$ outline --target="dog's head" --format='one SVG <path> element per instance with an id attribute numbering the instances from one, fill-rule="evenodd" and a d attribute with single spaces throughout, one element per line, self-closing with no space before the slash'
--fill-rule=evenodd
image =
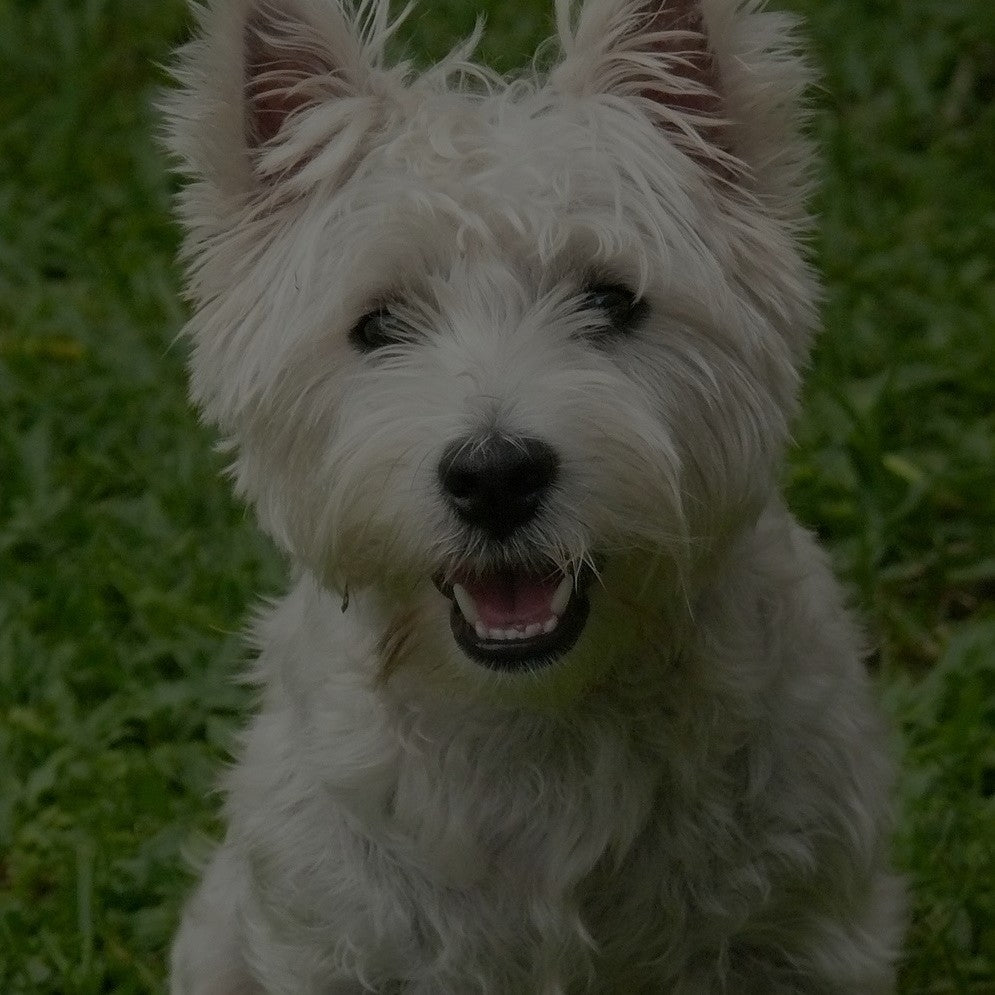
<path id="1" fill-rule="evenodd" d="M 470 45 L 421 75 L 384 61 L 391 30 L 383 0 L 369 0 L 351 14 L 332 0 L 213 0 L 201 12 L 200 32 L 178 57 L 179 89 L 169 98 L 170 144 L 190 181 L 180 198 L 191 299 L 193 397 L 232 443 L 236 484 L 272 535 L 327 586 L 372 590 L 388 617 L 410 617 L 438 655 L 504 672 L 533 671 L 562 656 L 580 660 L 624 644 L 642 620 L 667 615 L 663 600 L 685 601 L 713 556 L 769 499 L 813 323 L 814 284 L 800 252 L 807 149 L 798 132 L 798 98 L 807 74 L 793 49 L 790 20 L 749 0 L 589 0 L 577 11 L 556 0 L 560 55 L 550 72 L 508 82 L 469 62 Z"/>

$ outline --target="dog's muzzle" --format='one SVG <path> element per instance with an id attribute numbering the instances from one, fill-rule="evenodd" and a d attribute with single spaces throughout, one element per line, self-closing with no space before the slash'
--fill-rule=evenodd
<path id="1" fill-rule="evenodd" d="M 436 575 L 435 584 L 452 602 L 450 621 L 455 641 L 468 657 L 492 669 L 505 671 L 535 669 L 547 665 L 572 648 L 584 627 L 589 611 L 587 592 L 591 572 L 585 568 L 576 573 L 545 565 L 538 567 L 522 564 L 476 571 L 469 569 Z M 502 543 L 537 517 L 559 477 L 559 457 L 549 444 L 538 438 L 492 433 L 484 436 L 459 438 L 445 449 L 438 466 L 438 479 L 444 499 L 456 517 L 490 543 Z"/>

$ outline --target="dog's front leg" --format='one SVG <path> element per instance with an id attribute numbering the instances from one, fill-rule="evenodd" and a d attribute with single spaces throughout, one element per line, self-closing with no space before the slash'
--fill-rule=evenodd
<path id="1" fill-rule="evenodd" d="M 170 959 L 169 995 L 359 995 L 368 990 L 353 976 L 344 976 L 335 971 L 307 970 L 283 957 L 265 953 L 259 946 L 260 935 L 246 925 L 245 911 L 251 906 L 248 885 L 248 872 L 237 853 L 222 843 L 206 868 L 200 885 L 186 906 Z M 248 964 L 254 957 L 265 976 L 258 978 Z M 261 944 L 268 949 L 268 939 Z"/>
<path id="2" fill-rule="evenodd" d="M 242 951 L 243 941 L 238 916 L 242 886 L 237 864 L 229 850 L 223 846 L 218 849 L 206 871 L 199 887 L 185 908 L 180 928 L 171 953 L 170 995 L 262 995 L 262 988 L 253 981 L 246 966 Z"/>

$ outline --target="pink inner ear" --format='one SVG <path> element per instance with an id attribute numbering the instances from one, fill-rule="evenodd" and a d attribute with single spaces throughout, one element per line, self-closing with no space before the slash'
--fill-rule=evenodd
<path id="1" fill-rule="evenodd" d="M 696 116 L 720 118 L 722 114 L 719 73 L 712 53 L 709 48 L 699 0 L 662 0 L 662 6 L 650 12 L 650 18 L 644 30 L 651 35 L 667 33 L 673 36 L 657 40 L 648 46 L 651 52 L 674 60 L 673 75 L 702 86 L 703 93 L 682 93 L 651 85 L 642 89 L 642 95 L 676 110 Z"/>
<path id="2" fill-rule="evenodd" d="M 274 138 L 292 114 L 314 103 L 315 97 L 313 88 L 307 86 L 307 80 L 328 75 L 331 70 L 331 64 L 310 45 L 295 35 L 290 25 L 273 21 L 258 13 L 246 25 L 244 38 L 245 54 L 246 137 L 250 148 L 255 148 Z"/>

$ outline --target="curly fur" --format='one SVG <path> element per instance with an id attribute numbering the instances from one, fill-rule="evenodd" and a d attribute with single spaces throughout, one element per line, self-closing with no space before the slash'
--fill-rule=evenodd
<path id="1" fill-rule="evenodd" d="M 800 96 L 809 80 L 789 16 L 743 0 L 556 0 L 559 56 L 550 71 L 506 80 L 471 62 L 474 38 L 423 74 L 384 58 L 394 28 L 383 0 L 345 9 L 332 0 L 210 0 L 176 65 L 177 89 L 167 98 L 168 143 L 189 181 L 179 199 L 191 304 L 192 396 L 231 450 L 234 485 L 296 566 L 291 593 L 265 611 L 253 630 L 262 700 L 226 781 L 228 832 L 188 905 L 172 955 L 173 995 L 383 993 L 888 993 L 901 926 L 901 892 L 886 860 L 890 770 L 853 627 L 824 557 L 779 501 L 776 479 L 815 322 L 818 286 L 803 257 L 810 150 L 802 137 Z M 432 575 L 540 559 L 560 569 L 586 564 L 598 573 L 588 622 L 576 646 L 553 665 L 517 674 L 490 672 L 459 651 Z M 539 515 L 498 545 L 455 518 L 439 496 L 436 466 L 450 441 L 484 431 L 542 437 L 558 452 L 562 477 Z M 638 333 L 607 342 L 579 301 L 592 278 L 628 283 L 649 306 Z M 361 315 L 387 301 L 403 333 L 374 355 L 360 355 L 347 336 Z"/>

